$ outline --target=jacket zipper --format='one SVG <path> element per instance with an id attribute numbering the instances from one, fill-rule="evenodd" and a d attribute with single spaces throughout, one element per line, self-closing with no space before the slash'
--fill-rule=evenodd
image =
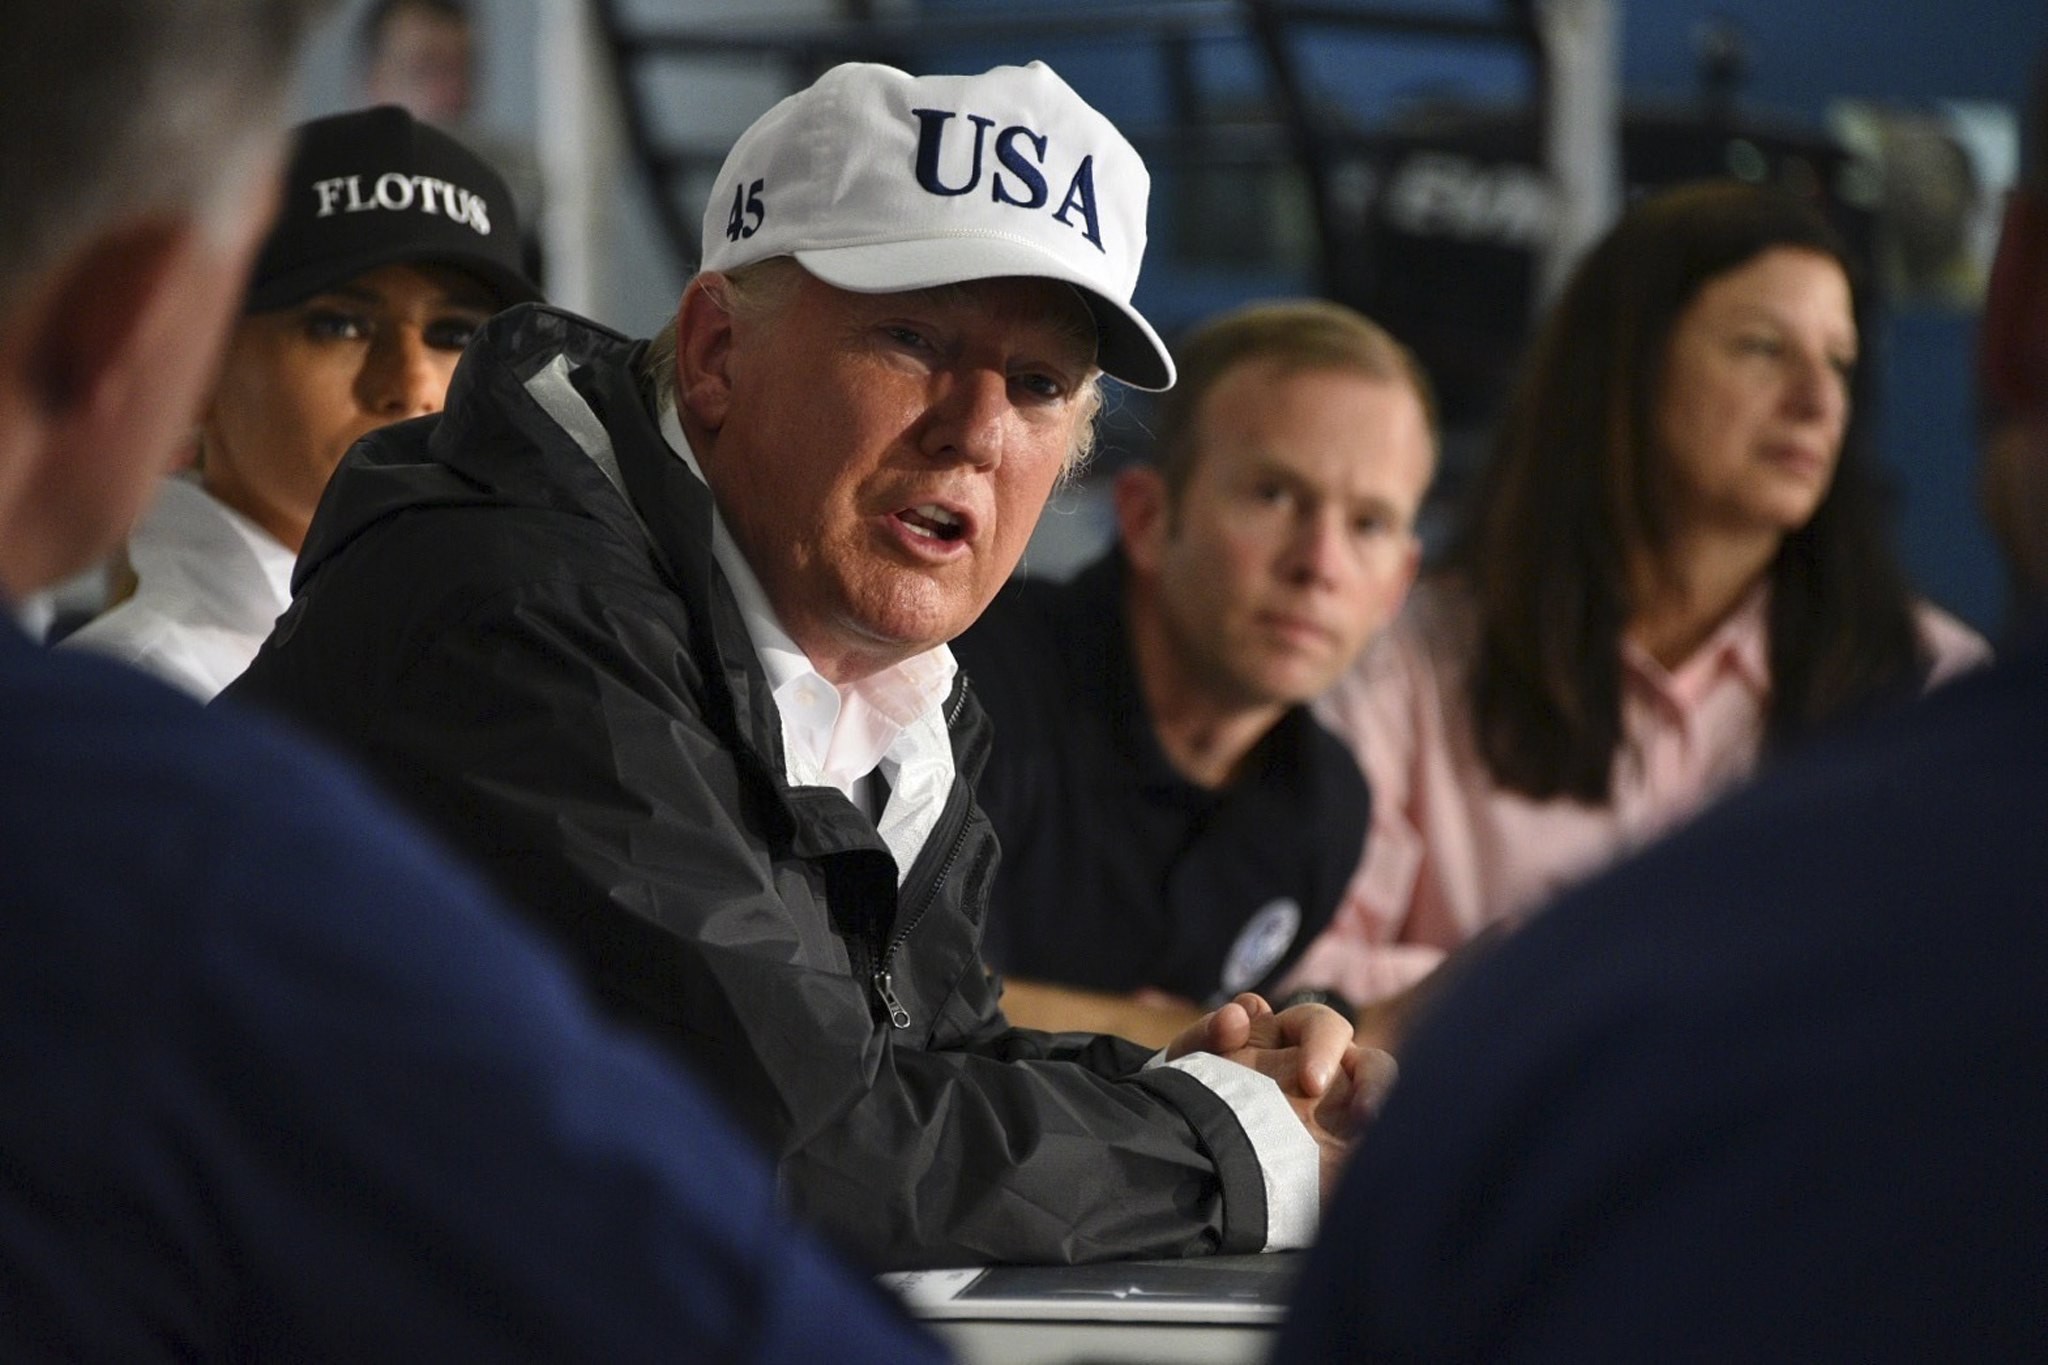
<path id="1" fill-rule="evenodd" d="M 894 992 L 891 965 L 896 952 L 929 911 L 965 843 L 969 822 L 963 816 L 952 846 L 930 888 L 913 917 L 897 930 L 885 947 L 873 975 L 873 981 L 877 995 L 889 1015 L 892 1026 L 903 1030 L 911 1025 L 911 1016 Z"/>
<path id="2" fill-rule="evenodd" d="M 886 945 L 872 974 L 872 982 L 878 998 L 888 1014 L 892 1027 L 906 1030 L 913 1020 L 894 991 L 891 967 L 894 955 L 921 921 L 935 901 L 964 845 L 971 821 L 967 818 L 972 806 L 964 810 L 950 850 L 913 917 L 894 934 Z M 964 686 L 960 689 L 952 710 L 945 718 L 949 732 L 963 708 L 967 693 Z"/>
<path id="3" fill-rule="evenodd" d="M 892 1026 L 898 1029 L 909 1028 L 911 1017 L 894 993 L 891 973 L 885 968 L 878 968 L 873 974 L 873 982 L 878 996 L 888 1013 Z"/>

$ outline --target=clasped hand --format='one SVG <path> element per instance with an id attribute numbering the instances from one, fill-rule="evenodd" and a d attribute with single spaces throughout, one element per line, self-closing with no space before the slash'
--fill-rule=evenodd
<path id="1" fill-rule="evenodd" d="M 1185 1028 L 1166 1049 L 1169 1060 L 1194 1052 L 1209 1052 L 1258 1071 L 1276 1081 L 1321 1152 L 1322 1197 L 1330 1196 L 1356 1134 L 1381 1104 L 1395 1077 L 1395 1060 L 1383 1050 L 1360 1048 L 1353 1040 L 1352 1023 L 1325 1005 L 1299 1005 L 1276 1013 L 1262 996 L 1246 992 Z"/>

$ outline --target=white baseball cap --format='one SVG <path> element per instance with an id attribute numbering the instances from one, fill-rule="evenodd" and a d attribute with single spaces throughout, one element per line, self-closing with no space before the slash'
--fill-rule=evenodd
<path id="1" fill-rule="evenodd" d="M 1096 319 L 1101 370 L 1134 387 L 1156 391 L 1171 387 L 1176 373 L 1168 348 L 1130 303 L 1145 247 L 1149 173 L 1127 140 L 1044 63 L 1034 62 L 969 76 L 914 76 L 882 64 L 850 63 L 831 68 L 809 87 L 780 101 L 739 137 L 718 175 L 704 217 L 704 270 L 726 271 L 771 257 L 792 256 L 810 273 L 834 287 L 861 293 L 901 292 L 1000 276 L 1043 277 L 1074 285 Z"/>

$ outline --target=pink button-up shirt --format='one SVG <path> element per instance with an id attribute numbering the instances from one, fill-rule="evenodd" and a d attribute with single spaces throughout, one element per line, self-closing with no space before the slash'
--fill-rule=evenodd
<path id="1" fill-rule="evenodd" d="M 1534 800 L 1498 787 L 1476 747 L 1466 675 L 1476 628 L 1468 605 L 1439 581 L 1419 586 L 1401 617 L 1317 705 L 1322 720 L 1352 745 L 1371 784 L 1373 817 L 1363 858 L 1334 921 L 1304 955 L 1282 990 L 1310 986 L 1336 990 L 1357 1003 L 1371 1003 L 1411 985 L 1487 924 L 1518 915 L 1663 832 L 1752 771 L 1760 755 L 1769 687 L 1766 588 L 1753 593 L 1693 655 L 1669 671 L 1632 643 L 1623 645 L 1623 736 L 1606 805 L 1589 805 L 1568 799 Z M 1955 619 L 1925 604 L 1918 609 L 1919 628 L 1935 660 L 1936 683 L 1989 657 L 1986 642 Z"/>

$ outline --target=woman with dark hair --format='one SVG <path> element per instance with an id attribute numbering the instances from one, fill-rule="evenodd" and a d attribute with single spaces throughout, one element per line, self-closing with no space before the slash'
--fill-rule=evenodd
<path id="1" fill-rule="evenodd" d="M 1581 263 L 1528 353 L 1495 452 L 1444 565 L 1419 586 L 1404 617 L 1323 702 L 1324 719 L 1351 740 L 1372 783 L 1374 814 L 1365 857 L 1336 922 L 1303 960 L 1290 985 L 1329 987 L 1362 1004 L 1400 992 L 1485 925 L 1511 917 L 1663 830 L 1775 753 L 1830 722 L 1906 696 L 1987 656 L 1980 637 L 1911 594 L 1887 544 L 1874 475 L 1851 404 L 1858 345 L 1854 281 L 1846 251 L 1823 219 L 1800 199 L 1736 183 L 1703 183 L 1638 203 Z"/>
<path id="2" fill-rule="evenodd" d="M 67 638 L 65 645 L 108 653 L 208 701 L 247 667 L 289 601 L 294 560 L 329 477 L 353 441 L 380 426 L 440 411 L 458 359 L 476 327 L 500 308 L 540 298 L 523 269 L 512 197 L 495 170 L 457 141 L 393 106 L 318 118 L 299 127 L 283 180 L 280 212 L 256 259 L 243 305 L 196 429 L 197 470 L 166 481 L 126 548 L 137 582 L 132 595 Z"/>

